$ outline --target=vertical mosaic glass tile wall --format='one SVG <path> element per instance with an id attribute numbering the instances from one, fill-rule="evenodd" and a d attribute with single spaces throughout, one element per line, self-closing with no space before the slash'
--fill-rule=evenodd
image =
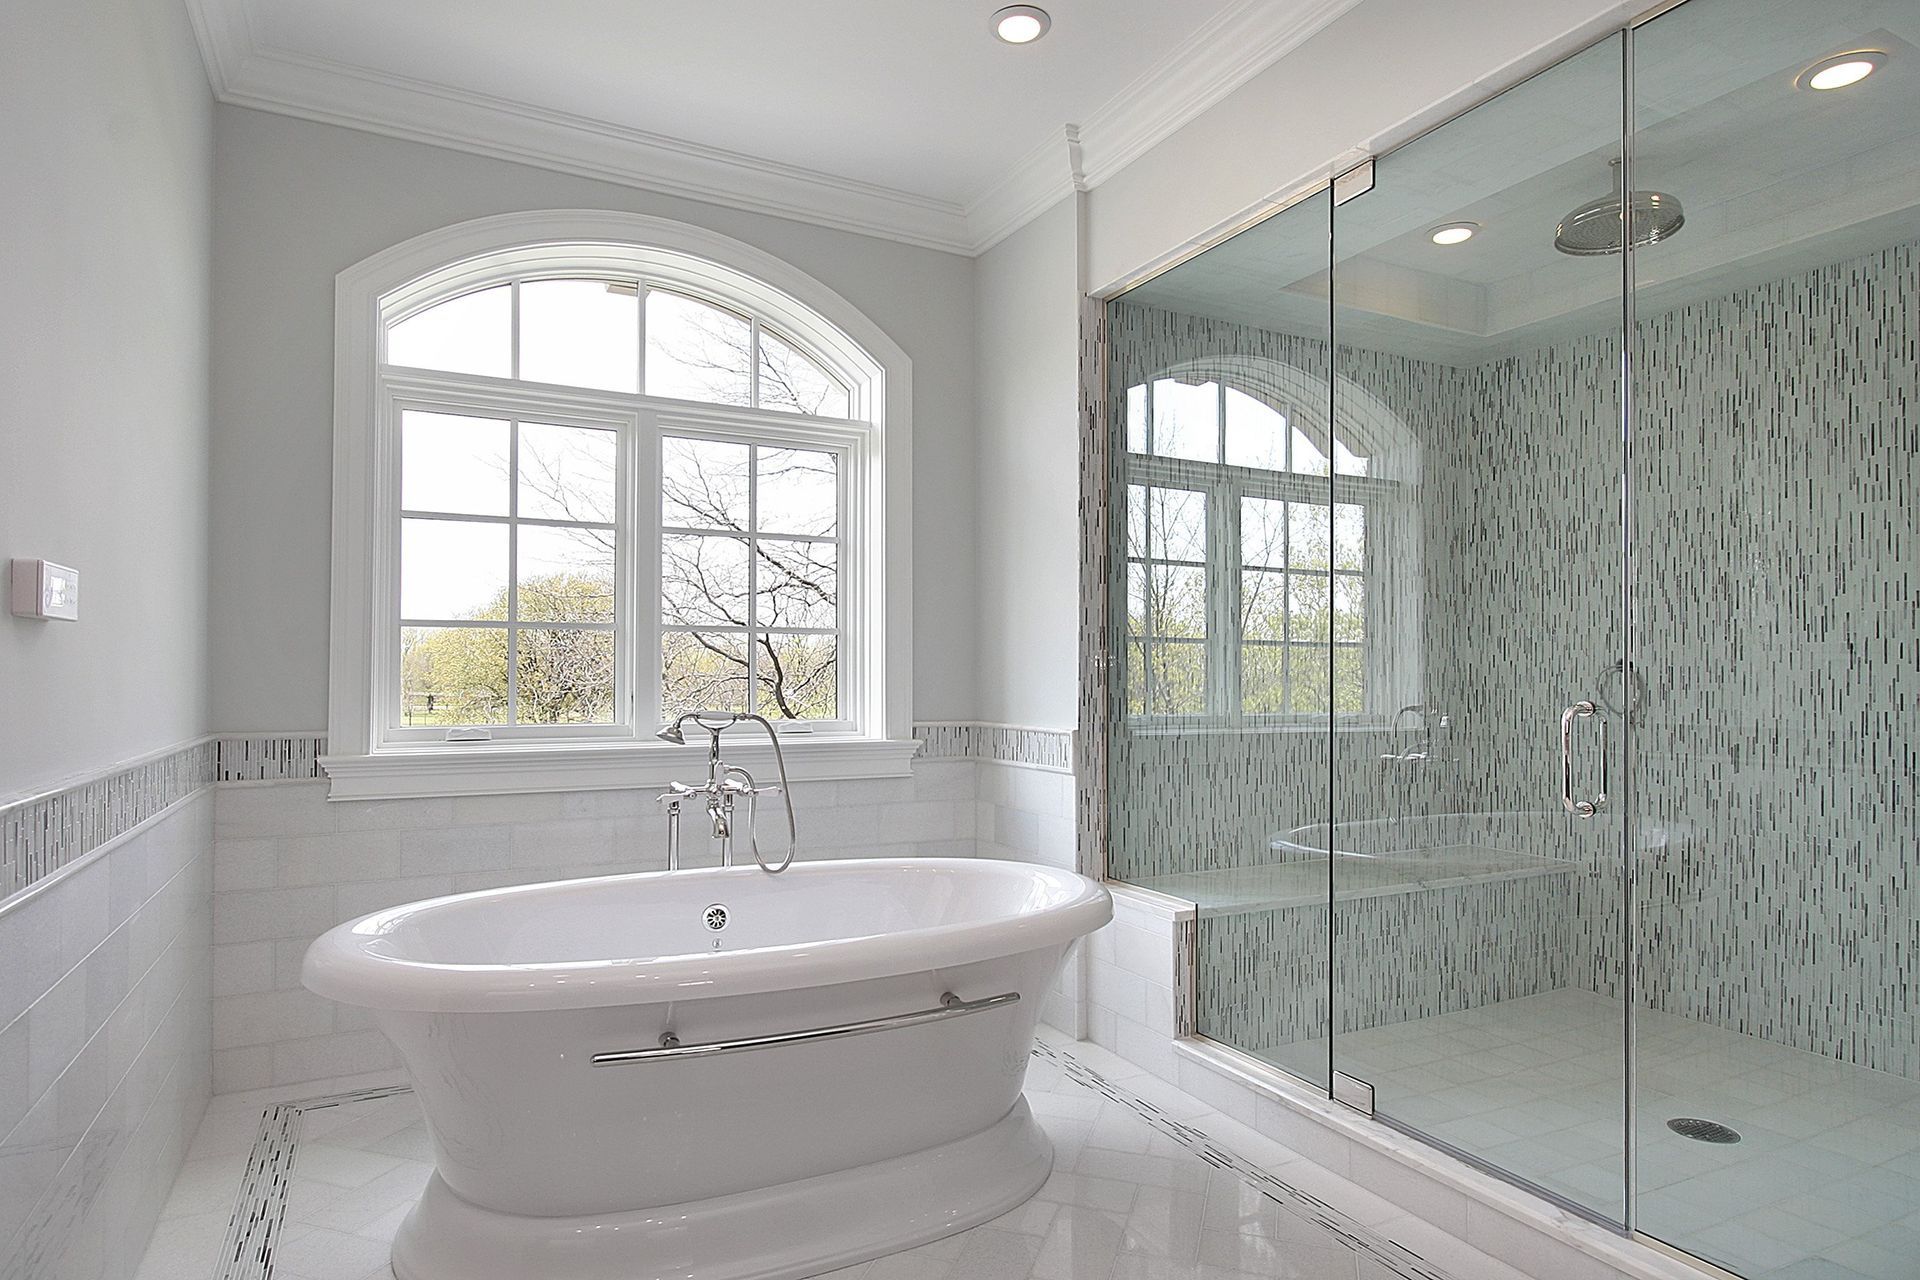
<path id="1" fill-rule="evenodd" d="M 1376 161 L 1371 190 L 1336 205 L 1327 188 L 1108 303 L 1105 323 L 1109 537 L 1105 794 L 1109 875 L 1199 902 L 1199 1031 L 1327 1089 L 1336 1070 L 1373 1083 L 1378 1113 L 1623 1228 L 1657 1236 L 1741 1274 L 1911 1275 L 1920 1136 L 1920 569 L 1920 33 L 1920 0 L 1756 10 L 1735 0 L 1686 0 Z M 1700 1120 L 1745 1138 L 1705 1152 Z M 1836 1188 L 1829 1206 L 1806 1201 L 1808 1178 Z"/>

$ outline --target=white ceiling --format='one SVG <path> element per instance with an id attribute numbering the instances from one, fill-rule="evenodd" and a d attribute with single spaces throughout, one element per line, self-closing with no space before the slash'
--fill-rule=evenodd
<path id="1" fill-rule="evenodd" d="M 978 251 L 1073 188 L 1103 178 L 1350 8 L 1356 0 L 1050 0 L 1053 30 L 1033 46 L 1009 47 L 988 34 L 988 19 L 1001 0 L 405 0 L 187 0 L 221 99 L 460 147 L 963 251 Z"/>

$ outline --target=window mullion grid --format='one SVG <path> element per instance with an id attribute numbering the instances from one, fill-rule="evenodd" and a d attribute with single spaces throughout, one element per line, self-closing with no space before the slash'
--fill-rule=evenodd
<path id="1" fill-rule="evenodd" d="M 759 693 L 758 680 L 759 658 L 757 641 L 759 558 L 758 532 L 758 480 L 760 448 L 759 444 L 748 444 L 748 503 L 746 536 L 748 579 L 744 621 L 746 629 L 747 689 L 746 710 L 759 715 Z M 756 321 L 754 348 L 757 352 L 757 325 Z"/>
<path id="2" fill-rule="evenodd" d="M 1157 704 L 1155 698 L 1157 679 L 1155 670 L 1156 648 L 1154 641 L 1157 631 L 1155 551 L 1155 523 L 1158 511 L 1164 501 L 1161 491 L 1152 486 L 1142 486 L 1142 499 L 1145 504 L 1142 572 L 1143 586 L 1141 643 L 1141 659 L 1145 677 L 1143 685 L 1143 705 L 1150 715 Z M 1149 445 L 1151 441 L 1151 411 L 1148 416 Z"/>
<path id="3" fill-rule="evenodd" d="M 1281 506 L 1282 572 L 1280 576 L 1280 613 L 1282 635 L 1281 662 L 1282 706 L 1287 714 L 1295 714 L 1292 675 L 1292 637 L 1291 632 L 1292 612 L 1293 556 L 1291 537 L 1293 518 L 1293 504 L 1290 499 Z"/>
<path id="4" fill-rule="evenodd" d="M 509 493 L 508 533 L 507 648 L 508 674 L 506 724 L 518 724 L 518 653 L 519 641 L 518 556 L 519 546 L 518 497 L 519 453 L 521 422 L 517 417 L 510 422 L 508 479 Z M 514 287 L 517 311 L 518 282 Z M 515 359 L 517 368 L 518 353 L 516 336 Z"/>
<path id="5" fill-rule="evenodd" d="M 636 329 L 637 390 L 641 396 L 647 395 L 647 309 L 646 305 L 649 289 L 644 279 L 636 278 L 636 306 L 637 310 Z"/>
<path id="6" fill-rule="evenodd" d="M 1229 482 L 1218 485 L 1209 499 L 1217 509 L 1208 531 L 1219 536 L 1217 545 L 1210 547 L 1209 561 L 1217 563 L 1221 584 L 1214 621 L 1221 676 L 1217 697 L 1218 711 L 1231 724 L 1238 724 L 1242 717 L 1241 624 L 1242 590 L 1242 532 L 1240 526 L 1240 494 L 1238 488 Z M 1222 440 L 1224 449 L 1224 395 L 1222 391 Z"/>
<path id="7" fill-rule="evenodd" d="M 757 409 L 761 407 L 760 367 L 761 337 L 761 326 L 757 317 L 749 317 L 749 349 L 750 381 L 749 385 L 750 405 Z"/>

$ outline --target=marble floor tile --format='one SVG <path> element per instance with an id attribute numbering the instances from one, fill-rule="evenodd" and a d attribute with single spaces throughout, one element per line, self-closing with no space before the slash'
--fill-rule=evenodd
<path id="1" fill-rule="evenodd" d="M 1037 1045 L 1028 1076 L 1027 1096 L 1056 1149 L 1056 1170 L 1032 1201 L 970 1231 L 830 1273 L 841 1280 L 1395 1280 L 1507 1280 L 1516 1274 L 1419 1220 L 1396 1216 L 1392 1207 L 1307 1164 L 1191 1097 L 1087 1045 L 1047 1036 Z M 215 1099 L 135 1280 L 388 1280 L 387 1250 L 430 1173 L 430 1145 L 414 1097 L 391 1076 L 350 1081 L 361 1088 L 330 1096 L 279 1090 Z M 266 1250 L 246 1244 L 269 1218 L 275 1225 Z M 284 1179 L 263 1178 L 265 1168 L 283 1168 Z"/>
<path id="2" fill-rule="evenodd" d="M 1920 1242 L 1908 1249 L 1909 1218 L 1920 1217 L 1920 1083 L 1667 1014 L 1643 1010 L 1636 1015 L 1639 1226 L 1649 1233 L 1755 1280 L 1869 1276 L 1879 1280 L 1920 1280 Z M 1567 989 L 1335 1036 L 1339 1068 L 1375 1084 L 1377 1111 L 1607 1217 L 1623 1214 L 1625 1099 L 1621 1004 L 1592 992 Z M 1740 1132 L 1739 1143 L 1713 1144 L 1681 1137 L 1665 1125 L 1679 1116 L 1713 1119 Z M 1262 1048 L 1257 1054 L 1276 1064 L 1325 1059 L 1325 1039 Z"/>

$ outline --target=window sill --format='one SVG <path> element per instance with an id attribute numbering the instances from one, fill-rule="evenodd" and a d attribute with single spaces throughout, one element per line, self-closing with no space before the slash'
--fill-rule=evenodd
<path id="1" fill-rule="evenodd" d="M 1126 720 L 1126 733 L 1141 738 L 1166 737 L 1217 737 L 1326 735 L 1329 725 L 1328 719 L 1321 718 L 1292 722 L 1249 723 L 1234 725 L 1198 718 L 1186 722 L 1164 719 L 1143 720 L 1130 716 Z M 1390 720 L 1370 713 L 1339 716 L 1332 722 L 1334 733 L 1385 733 L 1390 731 Z"/>
<path id="2" fill-rule="evenodd" d="M 663 787 L 674 779 L 695 783 L 705 777 L 707 746 L 678 746 L 662 743 L 478 743 L 461 745 L 439 743 L 392 747 L 367 755 L 323 757 L 320 762 L 330 781 L 329 800 L 366 800 Z M 918 741 L 845 737 L 782 742 L 790 782 L 909 777 Z M 778 782 L 773 752 L 764 740 L 723 739 L 726 762 L 748 769 L 764 784 Z"/>

